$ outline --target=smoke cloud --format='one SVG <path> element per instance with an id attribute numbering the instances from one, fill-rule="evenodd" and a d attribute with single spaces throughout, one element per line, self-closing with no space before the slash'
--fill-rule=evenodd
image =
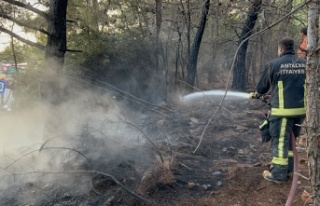
<path id="1" fill-rule="evenodd" d="M 68 174 L 54 174 L 41 173 L 41 171 L 53 172 L 60 171 L 94 170 L 112 174 L 118 177 L 135 174 L 142 174 L 151 165 L 154 158 L 154 153 L 146 143 L 145 139 L 136 120 L 140 120 L 142 116 L 139 112 L 132 109 L 125 103 L 118 101 L 117 97 L 88 88 L 73 87 L 67 93 L 73 94 L 62 104 L 53 107 L 42 102 L 34 102 L 26 109 L 2 113 L 0 117 L 0 192 L 0 205 L 5 204 L 25 204 L 42 205 L 54 192 L 61 191 L 58 196 L 62 198 L 66 196 L 85 196 L 92 188 L 92 175 Z M 72 187 L 72 194 L 69 194 Z"/>

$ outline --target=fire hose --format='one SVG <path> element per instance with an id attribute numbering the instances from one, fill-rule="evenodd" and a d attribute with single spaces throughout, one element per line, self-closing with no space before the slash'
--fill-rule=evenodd
<path id="1" fill-rule="evenodd" d="M 287 198 L 285 206 L 292 206 L 293 200 L 297 190 L 298 180 L 299 175 L 298 174 L 298 154 L 296 146 L 296 140 L 293 132 L 291 131 L 290 135 L 292 147 L 293 148 L 294 164 L 293 178 L 289 194 Z M 270 97 L 270 95 L 261 95 L 254 93 L 250 93 L 249 95 L 249 99 L 259 99 L 263 101 L 263 102 L 267 102 L 267 98 L 268 100 Z"/>

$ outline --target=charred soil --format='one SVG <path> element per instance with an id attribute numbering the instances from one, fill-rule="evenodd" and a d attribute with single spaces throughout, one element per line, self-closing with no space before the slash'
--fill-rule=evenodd
<path id="1" fill-rule="evenodd" d="M 113 175 L 116 179 L 126 187 L 141 196 L 150 200 L 152 205 L 203 206 L 209 205 L 226 206 L 275 206 L 284 205 L 291 186 L 291 180 L 281 184 L 276 184 L 265 181 L 261 175 L 264 169 L 268 169 L 271 158 L 270 145 L 261 143 L 257 127 L 263 118 L 265 110 L 264 105 L 241 100 L 226 100 L 223 106 L 210 124 L 204 135 L 203 140 L 198 150 L 194 152 L 204 128 L 218 104 L 203 100 L 199 100 L 189 104 L 173 105 L 165 105 L 174 111 L 166 111 L 160 108 L 146 109 L 140 110 L 141 114 L 132 119 L 152 140 L 161 152 L 160 156 L 148 141 L 136 147 L 129 147 L 122 151 L 127 155 L 121 154 L 112 159 L 108 159 L 109 152 L 102 150 L 101 155 L 91 160 L 97 170 Z M 74 174 L 53 174 L 55 178 L 50 174 L 41 174 L 29 181 L 17 182 L 14 177 L 7 179 L 8 185 L 0 191 L 0 205 L 66 206 L 73 205 L 89 206 L 108 205 L 148 205 L 147 203 L 129 194 L 110 178 L 100 174 Z M 310 192 L 309 182 L 299 177 L 299 188 L 293 205 L 305 205 L 300 197 L 304 190 Z M 299 165 L 302 175 L 308 176 L 307 165 L 305 154 L 301 151 Z M 93 147 L 100 152 L 100 147 L 112 150 L 108 146 L 97 141 Z M 78 169 L 85 170 L 90 166 L 83 163 L 78 165 Z M 82 149 L 78 147 L 79 151 L 86 155 L 90 156 L 87 148 Z M 93 144 L 92 136 L 86 135 L 87 144 Z M 67 170 L 74 167 L 67 164 L 63 168 Z M 163 115 L 155 114 L 154 110 L 160 111 Z M 63 184 L 64 179 L 73 185 Z M 63 180 L 58 182 L 54 179 Z"/>

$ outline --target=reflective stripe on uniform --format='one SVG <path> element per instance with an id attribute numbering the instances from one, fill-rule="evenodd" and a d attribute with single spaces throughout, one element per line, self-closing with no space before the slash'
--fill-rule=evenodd
<path id="1" fill-rule="evenodd" d="M 293 151 L 289 150 L 288 153 L 288 157 L 294 157 Z"/>
<path id="2" fill-rule="evenodd" d="M 268 125 L 268 121 L 266 120 L 263 121 L 263 122 L 259 127 L 260 131 L 265 125 Z"/>
<path id="3" fill-rule="evenodd" d="M 283 81 L 278 81 L 278 92 L 279 104 L 279 108 L 282 109 L 284 108 L 284 94 Z"/>
<path id="4" fill-rule="evenodd" d="M 288 158 L 274 157 L 273 156 L 272 162 L 273 164 L 282 165 L 288 165 Z"/>
<path id="5" fill-rule="evenodd" d="M 306 108 L 302 107 L 304 108 L 292 108 L 288 109 L 280 108 L 271 108 L 271 115 L 278 116 L 296 116 L 305 115 L 306 113 Z"/>
<path id="6" fill-rule="evenodd" d="M 287 122 L 287 118 L 282 118 L 281 123 L 280 133 L 279 137 L 278 148 L 278 157 L 283 158 L 284 156 L 284 143 L 286 132 Z"/>

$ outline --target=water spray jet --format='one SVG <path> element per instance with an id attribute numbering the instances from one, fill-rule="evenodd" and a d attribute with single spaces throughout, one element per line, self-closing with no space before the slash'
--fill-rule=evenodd
<path id="1" fill-rule="evenodd" d="M 228 91 L 227 92 L 223 90 L 212 90 L 208 91 L 204 91 L 192 93 L 181 97 L 181 99 L 184 103 L 185 102 L 196 100 L 203 98 L 208 98 L 212 100 L 218 97 L 221 98 L 226 94 L 226 99 L 248 99 L 249 95 L 249 93 L 242 92 Z"/>

